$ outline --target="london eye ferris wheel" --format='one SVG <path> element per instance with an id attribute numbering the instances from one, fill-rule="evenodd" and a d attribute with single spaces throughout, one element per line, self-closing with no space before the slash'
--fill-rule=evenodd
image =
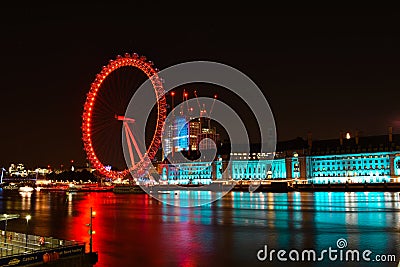
<path id="1" fill-rule="evenodd" d="M 139 175 L 155 157 L 161 142 L 162 131 L 166 115 L 166 102 L 163 85 L 152 62 L 147 60 L 146 57 L 133 54 L 125 53 L 124 56 L 118 56 L 103 67 L 94 80 L 87 95 L 82 118 L 82 137 L 87 159 L 100 176 L 113 179 L 129 177 L 129 173 Z M 145 80 L 150 80 L 156 102 L 150 125 L 152 129 L 146 130 L 145 147 L 138 141 L 140 133 L 135 132 L 135 119 L 124 115 L 130 100 L 137 89 Z M 124 155 L 122 145 L 125 141 L 129 159 Z"/>

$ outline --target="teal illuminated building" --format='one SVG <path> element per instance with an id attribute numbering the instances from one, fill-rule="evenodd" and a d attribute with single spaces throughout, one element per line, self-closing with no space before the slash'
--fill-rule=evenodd
<path id="1" fill-rule="evenodd" d="M 217 160 L 212 163 L 204 162 L 183 163 L 175 164 L 164 164 L 161 169 L 162 169 L 160 177 L 162 181 L 168 181 L 169 184 L 178 184 L 182 185 L 193 184 L 210 184 L 212 180 L 218 180 L 222 179 L 222 161 Z"/>
<path id="2" fill-rule="evenodd" d="M 189 148 L 189 125 L 185 117 L 181 117 L 177 116 L 178 117 L 175 117 L 175 130 L 177 133 L 175 137 L 174 135 L 175 144 L 176 142 L 176 148 L 175 146 L 176 151 L 188 150 Z"/>
<path id="3" fill-rule="evenodd" d="M 242 160 L 233 160 L 231 170 L 231 176 L 233 180 L 267 179 L 287 178 L 286 177 L 285 159 L 264 160 L 250 160 L 246 161 Z"/>
<path id="4" fill-rule="evenodd" d="M 169 119 L 167 124 L 166 122 L 165 129 L 163 139 L 163 147 L 165 155 L 175 152 L 189 149 L 189 125 L 185 116 L 173 116 L 169 122 Z"/>
<path id="5" fill-rule="evenodd" d="M 158 169 L 162 180 L 172 184 L 208 184 L 215 180 L 233 180 L 240 181 L 286 179 L 293 180 L 300 183 L 359 183 L 400 182 L 400 135 L 391 133 L 393 128 L 389 127 L 388 135 L 370 136 L 359 136 L 358 131 L 353 134 L 341 132 L 338 139 L 322 140 L 313 141 L 310 133 L 307 140 L 300 138 L 283 142 L 278 142 L 274 155 L 254 152 L 248 153 L 224 153 L 223 149 L 219 149 L 217 158 L 211 163 L 196 162 L 192 163 L 180 163 L 170 164 L 165 162 L 159 164 Z"/>
<path id="6" fill-rule="evenodd" d="M 334 183 L 357 182 L 365 183 L 378 182 L 390 182 L 397 181 L 400 174 L 400 135 L 392 135 L 392 130 L 390 126 L 388 135 L 361 137 L 356 132 L 354 137 L 348 136 L 347 138 L 341 134 L 339 140 L 330 140 L 314 142 L 308 148 L 309 153 L 303 156 L 305 163 L 302 167 L 306 169 L 306 177 L 310 182 L 317 183 Z"/>

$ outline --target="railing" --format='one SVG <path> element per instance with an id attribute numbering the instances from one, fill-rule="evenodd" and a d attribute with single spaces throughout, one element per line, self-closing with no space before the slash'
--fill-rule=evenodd
<path id="1" fill-rule="evenodd" d="M 51 237 L 45 237 L 34 235 L 27 235 L 22 233 L 12 232 L 7 231 L 6 234 L 3 230 L 0 239 L 0 258 L 10 257 L 10 256 L 14 257 L 20 255 L 25 255 L 33 253 L 51 251 L 68 248 L 78 247 L 82 246 L 85 247 L 85 243 L 81 242 L 71 241 L 59 239 Z M 83 251 L 84 254 L 84 248 Z"/>

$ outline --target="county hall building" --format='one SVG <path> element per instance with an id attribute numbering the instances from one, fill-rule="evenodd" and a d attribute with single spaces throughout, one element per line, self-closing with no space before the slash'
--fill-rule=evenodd
<path id="1" fill-rule="evenodd" d="M 375 136 L 361 136 L 357 131 L 353 133 L 345 132 L 339 134 L 337 139 L 321 140 L 313 140 L 310 132 L 305 140 L 301 138 L 277 143 L 276 150 L 273 155 L 266 153 L 258 153 L 256 147 L 252 146 L 249 153 L 234 152 L 230 153 L 223 145 L 218 149 L 216 159 L 212 162 L 203 162 L 197 158 L 197 162 L 179 163 L 173 163 L 163 161 L 158 164 L 158 171 L 161 181 L 171 184 L 208 184 L 215 180 L 229 180 L 242 181 L 288 179 L 306 183 L 355 183 L 398 182 L 400 175 L 400 134 L 392 134 L 392 128 L 388 127 L 388 134 Z M 195 157 L 199 151 L 183 151 L 186 156 Z"/>

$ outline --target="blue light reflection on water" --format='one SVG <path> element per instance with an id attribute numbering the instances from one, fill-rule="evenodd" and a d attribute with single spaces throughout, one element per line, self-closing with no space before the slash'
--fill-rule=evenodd
<path id="1" fill-rule="evenodd" d="M 297 266 L 300 263 L 258 262 L 256 258 L 257 251 L 267 244 L 270 249 L 300 249 L 311 248 L 317 251 L 331 247 L 336 248 L 337 239 L 346 238 L 349 249 L 371 250 L 375 253 L 395 254 L 399 258 L 399 193 L 369 192 L 347 193 L 343 192 L 289 193 L 263 193 L 231 192 L 218 201 L 204 206 L 192 208 L 182 208 L 164 204 L 145 194 L 134 195 L 116 195 L 112 193 L 78 193 L 70 194 L 37 192 L 31 195 L 10 194 L 0 191 L 0 213 L 33 214 L 30 224 L 30 231 L 44 235 L 77 240 L 88 241 L 87 228 L 83 225 L 88 222 L 88 211 L 91 206 L 98 212 L 94 222 L 96 233 L 94 240 L 94 249 L 100 251 L 100 259 L 96 267 L 107 266 L 130 266 L 133 262 L 140 266 Z M 362 263 L 354 264 L 339 262 L 307 263 L 302 266 L 397 266 L 393 263 L 379 265 Z M 9 229 L 22 232 L 26 229 L 24 219 L 9 222 Z M 209 192 L 200 192 L 197 197 L 209 197 Z M 181 201 L 189 201 L 184 196 Z"/>

